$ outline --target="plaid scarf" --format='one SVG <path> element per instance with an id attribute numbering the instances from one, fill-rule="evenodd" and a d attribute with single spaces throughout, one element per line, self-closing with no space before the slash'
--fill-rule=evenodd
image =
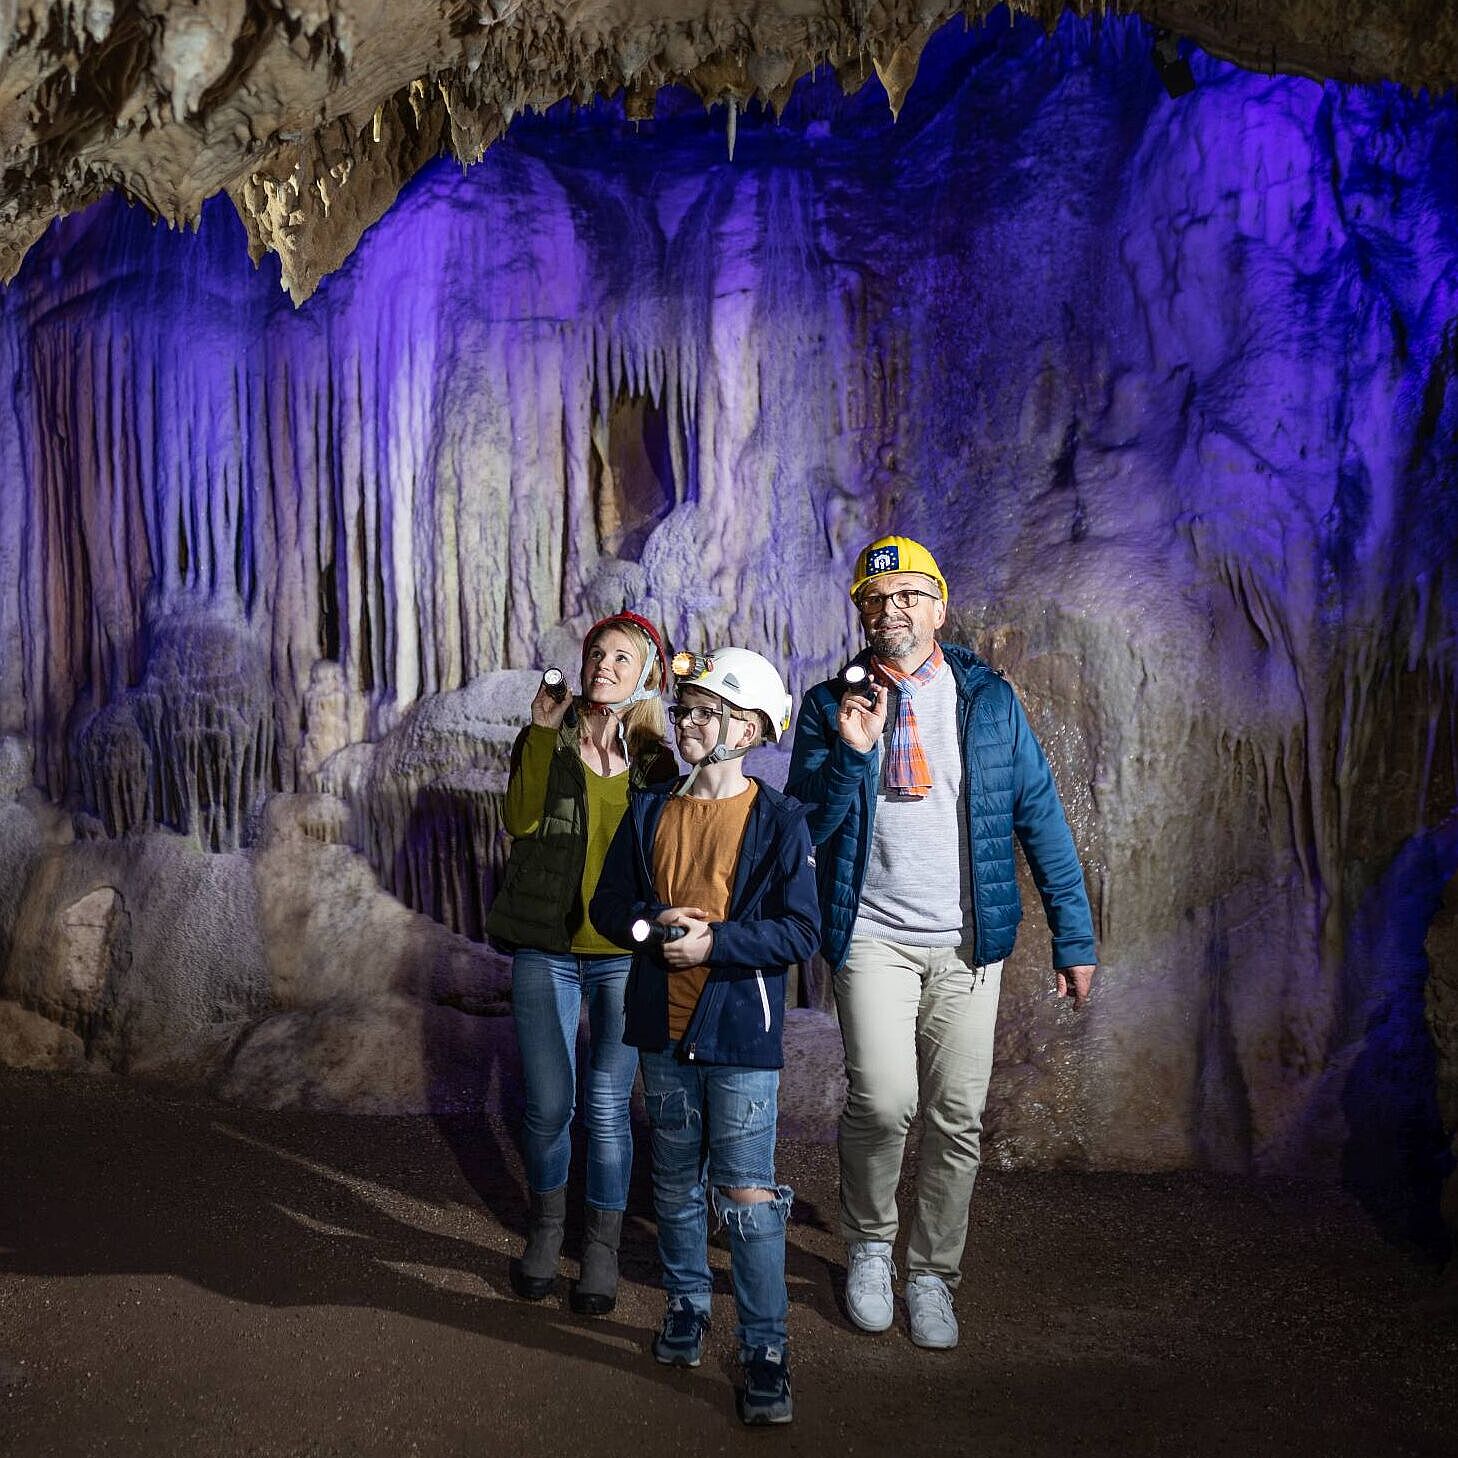
<path id="1" fill-rule="evenodd" d="M 896 719 L 892 732 L 886 767 L 886 786 L 909 798 L 924 798 L 932 787 L 931 771 L 921 743 L 912 702 L 918 685 L 927 683 L 939 672 L 945 660 L 939 644 L 934 644 L 932 654 L 920 668 L 909 675 L 873 656 L 871 662 L 872 675 L 886 687 L 898 690 Z"/>

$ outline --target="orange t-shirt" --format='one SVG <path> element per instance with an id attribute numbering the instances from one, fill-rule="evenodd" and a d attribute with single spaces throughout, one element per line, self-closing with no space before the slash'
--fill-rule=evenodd
<path id="1" fill-rule="evenodd" d="M 658 823 L 653 852 L 653 874 L 656 893 L 670 906 L 701 907 L 709 921 L 722 921 L 728 917 L 735 873 L 750 811 L 757 794 L 757 785 L 751 781 L 747 789 L 735 797 L 717 800 L 684 796 L 670 798 Z M 668 970 L 669 1037 L 679 1040 L 685 1032 L 709 974 L 708 965 Z"/>

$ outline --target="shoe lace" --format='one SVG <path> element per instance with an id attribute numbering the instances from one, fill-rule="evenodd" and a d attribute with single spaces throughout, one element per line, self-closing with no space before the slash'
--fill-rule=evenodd
<path id="1" fill-rule="evenodd" d="M 867 1251 L 861 1248 L 853 1257 L 849 1279 L 856 1289 L 877 1288 L 889 1283 L 895 1277 L 895 1267 L 888 1253 L 877 1251 Z"/>
<path id="2" fill-rule="evenodd" d="M 706 1324 L 706 1319 L 691 1302 L 685 1301 L 669 1308 L 665 1316 L 664 1329 L 666 1337 L 671 1340 L 681 1340 L 690 1339 L 698 1333 L 701 1322 Z"/>
<path id="3" fill-rule="evenodd" d="M 773 1388 L 778 1386 L 784 1375 L 786 1364 L 783 1348 L 772 1346 L 752 1348 L 745 1363 L 748 1385 L 753 1389 Z"/>
<path id="4" fill-rule="evenodd" d="M 950 1293 L 945 1283 L 939 1280 L 918 1280 L 915 1284 L 920 1304 L 929 1305 L 932 1309 L 929 1314 L 942 1321 L 951 1322 L 954 1318 Z"/>

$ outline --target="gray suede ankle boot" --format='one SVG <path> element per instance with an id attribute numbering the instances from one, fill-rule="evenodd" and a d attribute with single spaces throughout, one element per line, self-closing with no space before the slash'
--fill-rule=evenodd
<path id="1" fill-rule="evenodd" d="M 521 1257 L 510 1262 L 509 1273 L 512 1288 L 520 1298 L 531 1301 L 540 1301 L 550 1294 L 555 1283 L 564 1231 L 566 1190 L 564 1186 L 547 1193 L 530 1192 L 529 1224 L 526 1247 Z"/>
<path id="2" fill-rule="evenodd" d="M 589 1206 L 586 1213 L 585 1234 L 580 1279 L 573 1284 L 569 1297 L 571 1309 L 578 1314 L 601 1316 L 611 1311 L 615 1306 L 618 1277 L 618 1253 L 623 1216 L 623 1211 L 602 1210 Z"/>

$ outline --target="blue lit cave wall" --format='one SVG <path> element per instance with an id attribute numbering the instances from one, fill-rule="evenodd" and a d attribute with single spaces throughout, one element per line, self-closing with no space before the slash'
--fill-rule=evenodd
<path id="1" fill-rule="evenodd" d="M 1197 91 L 1169 101 L 1138 22 L 1038 27 L 1005 21 L 936 35 L 895 125 L 876 81 L 847 98 L 827 76 L 802 82 L 784 116 L 739 115 L 731 160 L 725 115 L 668 92 L 642 124 L 611 103 L 523 118 L 477 167 L 429 166 L 314 297 L 296 312 L 221 201 L 194 236 L 168 233 L 115 198 L 52 228 L 0 302 L 0 729 L 3 733 L 0 1046 L 11 1060 L 187 1077 L 264 1104 L 397 1109 L 512 1096 L 501 964 L 478 940 L 502 850 L 496 816 L 505 750 L 542 664 L 571 665 L 583 625 L 627 600 L 659 616 L 679 645 L 743 642 L 784 662 L 797 691 L 833 669 L 857 641 L 846 585 L 856 546 L 887 527 L 931 542 L 952 582 L 952 632 L 1009 672 L 1050 750 L 1088 870 L 1106 967 L 1096 1000 L 1081 1019 L 1054 1005 L 1036 895 L 1004 997 L 990 1149 L 1005 1164 L 1315 1170 L 1434 1210 L 1458 1107 L 1458 933 L 1454 933 L 1458 496 L 1458 112 L 1453 100 L 1250 75 L 1196 56 Z M 796 1034 L 808 1125 L 833 1108 L 835 1049 L 822 976 L 807 968 Z"/>

